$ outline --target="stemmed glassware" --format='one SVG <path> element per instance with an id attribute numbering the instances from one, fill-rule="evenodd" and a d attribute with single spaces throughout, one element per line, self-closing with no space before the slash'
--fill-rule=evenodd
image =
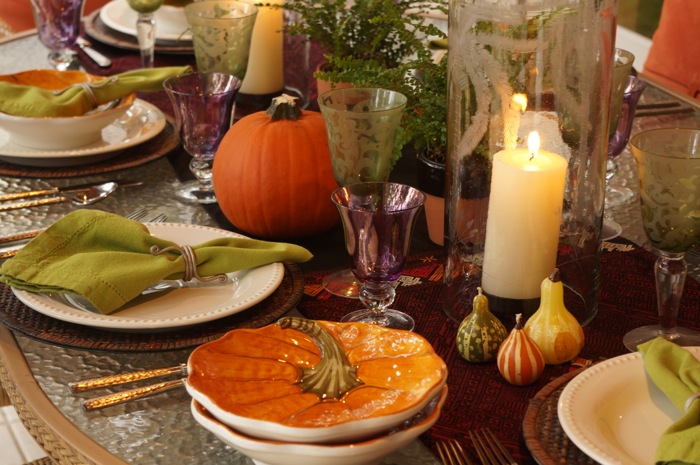
<path id="1" fill-rule="evenodd" d="M 70 49 L 76 42 L 79 35 L 80 25 L 84 0 L 64 0 L 60 2 L 53 0 L 30 0 L 40 42 L 49 49 L 48 60 L 55 69 L 62 71 L 72 68 L 75 55 Z"/>
<path id="2" fill-rule="evenodd" d="M 394 150 L 396 135 L 407 100 L 403 94 L 389 90 L 377 88 L 347 88 L 332 90 L 319 96 L 318 103 L 326 124 L 332 167 L 336 181 L 341 187 L 360 182 L 384 182 L 388 180 L 392 166 L 392 154 Z M 335 295 L 352 298 L 358 298 L 361 284 L 350 270 L 341 270 L 326 277 L 323 282 L 324 288 Z"/>
<path id="3" fill-rule="evenodd" d="M 397 329 L 411 330 L 415 327 L 413 318 L 405 313 L 388 307 L 393 303 L 395 296 L 394 284 L 400 276 L 409 252 L 411 234 L 416 217 L 425 200 L 425 195 L 417 189 L 405 184 L 381 183 L 354 183 L 338 189 L 332 194 L 332 199 L 339 211 L 345 234 L 345 245 L 351 261 L 353 273 L 362 284 L 358 297 L 367 308 L 352 312 L 344 316 L 341 321 L 365 322 Z"/>
<path id="4" fill-rule="evenodd" d="M 656 129 L 642 132 L 634 136 L 631 141 L 632 152 L 638 164 L 643 225 L 649 242 L 659 254 L 654 267 L 656 283 L 659 318 L 659 324 L 640 327 L 628 332 L 623 339 L 625 346 L 634 352 L 639 344 L 660 336 L 680 345 L 700 345 L 700 332 L 677 326 L 678 311 L 687 271 L 684 253 L 700 243 L 700 129 Z"/>
<path id="5" fill-rule="evenodd" d="M 215 203 L 216 199 L 213 188 L 211 171 L 215 153 L 223 137 L 231 125 L 235 98 L 241 85 L 241 80 L 232 75 L 221 73 L 196 73 L 169 78 L 164 83 L 164 88 L 171 101 L 181 143 L 187 152 L 193 157 L 189 166 L 192 173 L 196 176 L 197 180 L 183 183 L 176 192 L 177 199 L 185 203 L 207 204 Z"/>
<path id="6" fill-rule="evenodd" d="M 151 68 L 154 64 L 155 36 L 156 23 L 154 14 L 161 6 L 164 0 L 127 0 L 130 8 L 137 12 L 136 31 L 141 57 L 141 63 L 143 68 Z"/>

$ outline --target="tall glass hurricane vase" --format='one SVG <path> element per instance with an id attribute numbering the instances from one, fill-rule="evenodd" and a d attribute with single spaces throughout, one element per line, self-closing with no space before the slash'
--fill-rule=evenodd
<path id="1" fill-rule="evenodd" d="M 403 312 L 387 308 L 394 302 L 395 292 L 394 284 L 400 276 L 410 249 L 410 239 L 416 217 L 425 200 L 425 196 L 421 191 L 409 186 L 393 183 L 355 183 L 338 189 L 332 195 L 332 199 L 339 211 L 345 234 L 345 245 L 351 261 L 353 273 L 363 285 L 358 296 L 366 308 L 352 312 L 344 316 L 342 321 L 360 321 L 397 329 L 412 330 L 415 324 L 411 316 Z"/>
<path id="2" fill-rule="evenodd" d="M 176 191 L 177 198 L 184 203 L 199 204 L 215 203 L 216 199 L 213 187 L 211 170 L 216 151 L 223 137 L 231 125 L 235 98 L 241 85 L 241 80 L 235 76 L 223 73 L 196 73 L 170 78 L 164 82 L 164 88 L 171 101 L 181 143 L 187 152 L 193 157 L 188 167 L 198 180 L 183 183 Z"/>
<path id="3" fill-rule="evenodd" d="M 660 336 L 680 345 L 700 346 L 700 332 L 677 326 L 677 319 L 687 271 L 687 265 L 684 259 L 685 252 L 700 244 L 700 129 L 655 129 L 636 134 L 631 140 L 632 151 L 638 166 L 643 224 L 647 238 L 658 254 L 654 269 L 656 283 L 659 324 L 640 327 L 628 332 L 622 340 L 630 351 L 636 351 L 638 345 Z"/>
<path id="4" fill-rule="evenodd" d="M 341 187 L 360 182 L 383 182 L 388 180 L 391 170 L 396 136 L 407 100 L 403 94 L 389 90 L 377 88 L 351 88 L 331 90 L 318 97 L 318 103 L 326 124 L 332 168 L 336 180 Z M 335 295 L 353 298 L 359 297 L 360 283 L 349 270 L 343 270 L 327 276 L 324 280 L 324 288 Z"/>
<path id="5" fill-rule="evenodd" d="M 193 43 L 197 68 L 199 72 L 219 72 L 231 74 L 243 80 L 246 74 L 248 63 L 253 29 L 259 9 L 251 3 L 232 1 L 206 0 L 191 3 L 185 7 L 185 14 L 192 33 Z"/>
<path id="6" fill-rule="evenodd" d="M 76 42 L 80 31 L 80 20 L 82 15 L 84 0 L 30 0 L 39 39 L 43 45 L 49 49 L 48 60 L 53 67 L 61 71 L 72 68 L 75 55 L 70 49 Z"/>
<path id="7" fill-rule="evenodd" d="M 602 225 L 606 158 L 617 7 L 617 0 L 462 0 L 450 2 L 448 68 L 448 154 L 446 166 L 446 257 L 444 311 L 457 323 L 469 312 L 479 286 L 488 295 L 492 310 L 505 321 L 514 322 L 517 312 L 529 317 L 539 306 L 540 284 L 557 266 L 566 289 L 565 304 L 583 325 L 591 321 L 597 311 L 599 255 Z"/>

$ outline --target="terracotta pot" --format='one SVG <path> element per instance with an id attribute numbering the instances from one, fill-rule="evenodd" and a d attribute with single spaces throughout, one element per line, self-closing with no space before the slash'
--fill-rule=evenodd
<path id="1" fill-rule="evenodd" d="M 352 87 L 352 84 L 343 82 L 336 83 L 332 83 L 329 81 L 323 80 L 316 78 L 317 88 L 317 95 L 320 96 L 327 92 L 331 90 L 337 89 L 348 88 Z M 322 63 L 316 70 L 319 71 L 328 63 Z"/>
<path id="2" fill-rule="evenodd" d="M 426 201 L 424 207 L 428 230 L 429 237 L 431 241 L 440 246 L 444 245 L 445 202 L 444 198 L 445 184 L 445 165 L 428 159 L 421 153 L 417 153 L 418 165 L 418 188 L 422 190 L 426 195 Z"/>

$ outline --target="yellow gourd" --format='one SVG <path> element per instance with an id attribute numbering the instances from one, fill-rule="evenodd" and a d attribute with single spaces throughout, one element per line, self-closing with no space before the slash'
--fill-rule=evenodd
<path id="1" fill-rule="evenodd" d="M 559 270 L 555 269 L 551 275 L 541 283 L 541 299 L 539 308 L 529 319 L 525 326 L 525 331 L 541 350 L 547 364 L 560 364 L 571 360 L 579 354 L 584 344 L 584 335 L 582 327 L 574 316 L 564 307 L 563 285 L 559 276 Z"/>
<path id="2" fill-rule="evenodd" d="M 457 348 L 461 356 L 471 362 L 489 362 L 495 360 L 499 347 L 508 334 L 502 322 L 490 312 L 487 297 L 482 294 L 482 289 L 477 287 L 478 293 L 473 300 L 473 310 L 460 324 L 457 334 Z"/>

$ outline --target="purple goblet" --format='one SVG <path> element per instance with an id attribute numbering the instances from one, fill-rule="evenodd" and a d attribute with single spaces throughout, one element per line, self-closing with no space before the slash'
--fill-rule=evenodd
<path id="1" fill-rule="evenodd" d="M 52 66 L 58 70 L 63 71 L 71 68 L 75 55 L 70 49 L 76 42 L 78 38 L 84 0 L 63 0 L 59 2 L 55 0 L 31 0 L 31 5 L 39 39 L 50 51 L 48 59 Z"/>
<path id="2" fill-rule="evenodd" d="M 637 104 L 646 86 L 642 80 L 635 76 L 629 76 L 625 84 L 622 102 L 616 128 L 609 141 L 607 156 L 608 156 L 608 166 L 606 176 L 608 182 L 607 184 L 605 201 L 607 208 L 615 207 L 623 204 L 631 199 L 633 195 L 632 190 L 624 186 L 615 185 L 612 181 L 617 168 L 617 162 L 616 158 L 621 154 L 627 145 L 630 137 L 632 125 Z"/>
<path id="3" fill-rule="evenodd" d="M 415 327 L 413 318 L 403 312 L 387 308 L 393 303 L 395 296 L 394 284 L 401 274 L 409 251 L 411 234 L 416 217 L 425 200 L 425 195 L 419 190 L 409 186 L 395 183 L 380 183 L 358 183 L 339 188 L 332 195 L 332 199 L 339 211 L 344 229 L 346 250 L 350 256 L 352 272 L 362 284 L 359 296 L 360 300 L 367 308 L 349 313 L 343 317 L 341 321 L 365 322 L 397 329 L 411 330 Z"/>
<path id="4" fill-rule="evenodd" d="M 211 172 L 214 156 L 223 137 L 231 125 L 234 102 L 242 81 L 233 75 L 222 73 L 195 73 L 168 78 L 164 83 L 164 87 L 172 103 L 180 140 L 187 152 L 193 157 L 188 167 L 198 180 L 183 183 L 176 192 L 177 199 L 185 203 L 207 204 L 215 203 L 216 199 L 213 188 Z"/>

